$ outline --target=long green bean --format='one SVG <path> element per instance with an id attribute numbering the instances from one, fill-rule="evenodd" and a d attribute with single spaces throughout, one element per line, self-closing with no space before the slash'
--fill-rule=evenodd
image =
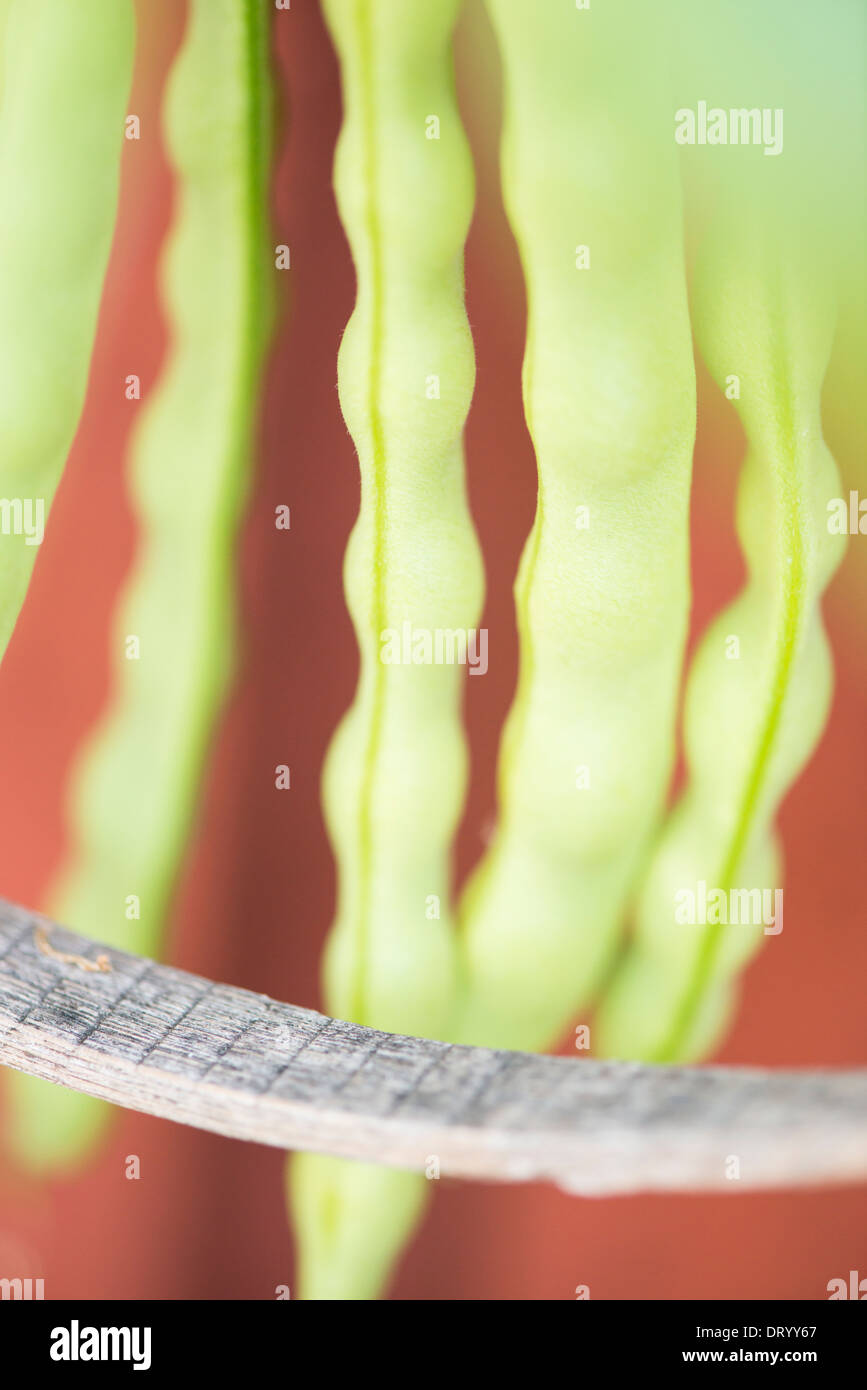
<path id="1" fill-rule="evenodd" d="M 338 202 L 356 266 L 358 297 L 339 352 L 341 406 L 359 455 L 362 503 L 346 556 L 345 588 L 362 658 L 356 700 L 330 746 L 324 777 L 324 806 L 338 865 L 338 909 L 325 964 L 326 1001 L 334 1014 L 387 1030 L 443 1036 L 453 1002 L 456 951 L 449 907 L 449 849 L 465 789 L 465 750 L 458 710 L 462 666 L 436 662 L 437 634 L 471 632 L 482 604 L 482 569 L 465 499 L 462 434 L 474 381 L 473 349 L 464 307 L 462 255 L 473 197 L 472 168 L 453 92 L 450 41 L 458 0 L 411 6 L 400 0 L 325 0 L 325 15 L 340 59 L 345 111 L 334 171 Z M 424 1181 L 408 1175 L 301 1156 L 294 1165 L 294 1207 L 301 1246 L 301 1292 L 306 1297 L 366 1298 L 374 1295 L 424 1199 Z"/>
<path id="2" fill-rule="evenodd" d="M 461 903 L 467 991 L 457 1027 L 460 1041 L 534 1049 L 550 1044 L 593 993 L 611 956 L 630 889 L 663 803 L 673 755 L 673 731 L 689 599 L 687 507 L 695 420 L 694 368 L 686 296 L 678 174 L 665 87 L 646 63 L 652 18 L 630 6 L 609 5 L 585 14 L 567 5 L 529 6 L 521 0 L 488 0 L 505 69 L 504 194 L 528 284 L 528 328 L 523 380 L 525 413 L 537 456 L 539 487 L 536 519 L 521 560 L 515 591 L 521 662 L 518 689 L 503 738 L 499 768 L 500 825 Z"/>
<path id="3" fill-rule="evenodd" d="M 134 34 L 133 11 L 129 0 L 39 0 L 6 0 L 0 8 L 0 466 L 0 490 L 3 500 L 3 533 L 0 537 L 0 657 L 6 648 L 23 603 L 48 510 L 69 451 L 83 404 L 102 288 L 114 228 L 125 108 L 131 82 Z"/>
<path id="4" fill-rule="evenodd" d="M 171 322 L 172 346 L 162 377 L 136 429 L 131 461 L 131 488 L 139 529 L 138 549 L 114 625 L 115 678 L 111 709 L 83 751 L 73 780 L 72 849 L 54 892 L 53 915 L 99 939 L 148 956 L 157 950 L 195 804 L 206 749 L 231 675 L 235 541 L 249 480 L 258 377 L 271 316 L 266 288 L 274 272 L 266 234 L 271 102 L 267 54 L 268 15 L 258 0 L 193 0 L 185 41 L 171 76 L 165 115 L 166 136 L 179 187 L 178 213 L 163 260 L 162 287 Z M 18 1152 L 37 1165 L 67 1164 L 88 1150 L 103 1111 L 76 1094 L 21 1079 L 13 1141 Z M 138 659 L 127 660 L 126 638 L 137 638 Z"/>
<path id="5" fill-rule="evenodd" d="M 817 240 L 795 238 L 784 199 L 761 204 L 753 198 L 728 201 L 708 234 L 696 273 L 695 318 L 697 341 L 718 384 L 735 374 L 741 384 L 736 406 L 746 433 L 748 450 L 738 494 L 738 533 L 750 575 L 742 592 L 709 628 L 697 653 L 689 681 L 685 713 L 685 738 L 690 784 L 664 830 L 639 897 L 635 944 L 600 1011 L 598 1039 L 604 1052 L 662 1061 L 695 1059 L 711 1050 L 729 1016 L 735 974 L 764 938 L 783 931 L 781 861 L 772 826 L 780 800 L 811 755 L 827 716 L 832 682 L 830 655 L 821 623 L 819 598 L 841 557 L 844 542 L 827 528 L 827 502 L 839 489 L 836 468 L 821 435 L 820 392 L 833 338 L 834 295 L 825 272 L 815 265 Z"/>

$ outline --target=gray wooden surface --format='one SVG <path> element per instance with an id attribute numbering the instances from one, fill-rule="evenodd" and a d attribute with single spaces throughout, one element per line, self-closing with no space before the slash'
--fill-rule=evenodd
<path id="1" fill-rule="evenodd" d="M 0 1063 L 124 1106 L 234 1137 L 290 1149 L 307 1149 L 433 1172 L 434 1159 L 442 1176 L 511 1180 L 548 1179 L 573 1192 L 592 1195 L 655 1190 L 725 1190 L 867 1179 L 867 1071 L 766 1071 L 754 1069 L 660 1067 L 492 1051 L 380 1033 L 97 945 L 0 900 Z"/>

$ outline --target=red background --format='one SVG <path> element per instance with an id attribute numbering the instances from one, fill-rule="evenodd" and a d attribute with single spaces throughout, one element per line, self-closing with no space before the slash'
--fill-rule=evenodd
<path id="1" fill-rule="evenodd" d="M 336 350 L 353 302 L 355 278 L 331 193 L 331 161 L 341 113 L 336 64 L 315 3 L 303 0 L 274 18 L 278 76 L 282 91 L 274 185 L 274 240 L 292 247 L 291 291 L 267 372 L 256 480 L 240 553 L 241 676 L 217 737 L 173 917 L 167 956 L 187 969 L 303 1004 L 319 1005 L 317 963 L 333 906 L 333 867 L 319 809 L 319 774 L 327 741 L 352 695 L 358 660 L 341 590 L 341 559 L 358 504 L 357 464 L 336 401 Z M 125 374 L 139 373 L 145 397 L 157 378 L 167 338 L 155 281 L 158 253 L 171 215 L 172 183 L 159 136 L 160 91 L 183 28 L 183 8 L 171 0 L 140 5 L 139 56 L 130 110 L 141 116 L 142 139 L 124 145 L 121 207 L 85 410 L 23 614 L 0 672 L 0 883 L 7 898 L 42 905 L 63 848 L 63 788 L 76 743 L 99 715 L 107 693 L 109 615 L 133 552 L 134 531 L 124 485 L 125 445 L 138 404 L 124 399 Z M 415 1299 L 571 1299 L 579 1282 L 596 1298 L 823 1298 L 828 1279 L 867 1269 L 866 1190 L 582 1200 L 539 1186 L 508 1187 L 441 1182 L 432 1213 L 399 1270 L 391 1296 Z M 49 1298 L 272 1298 L 277 1284 L 293 1281 L 291 1245 L 283 1214 L 282 1155 L 124 1111 L 92 1166 L 77 1179 L 43 1183 L 0 1167 L 0 1266 L 45 1277 Z M 785 803 L 781 817 L 788 863 L 786 929 L 747 971 L 741 1012 L 720 1057 L 731 1062 L 798 1065 L 867 1063 L 867 1031 L 860 999 L 867 957 L 862 917 L 866 675 L 863 645 L 863 561 L 856 538 L 825 604 L 838 670 L 832 719 L 816 757 Z M 535 503 L 535 466 L 519 403 L 524 305 L 520 270 L 500 202 L 497 171 L 499 79 L 486 21 L 473 3 L 459 28 L 459 94 L 477 165 L 478 205 L 467 252 L 468 308 L 478 354 L 478 383 L 467 432 L 471 503 L 486 555 L 491 666 L 486 680 L 466 683 L 474 780 L 456 857 L 459 879 L 477 857 L 493 815 L 496 744 L 517 671 L 511 583 Z M 694 511 L 695 631 L 736 591 L 743 574 L 731 522 L 740 437 L 734 415 L 702 376 Z M 829 403 L 828 434 L 845 470 L 862 428 L 840 392 Z M 292 766 L 292 793 L 275 792 L 272 770 L 281 761 Z M 272 526 L 278 502 L 292 506 L 291 533 Z M 125 1180 L 123 1158 L 141 1155 L 141 1181 Z"/>

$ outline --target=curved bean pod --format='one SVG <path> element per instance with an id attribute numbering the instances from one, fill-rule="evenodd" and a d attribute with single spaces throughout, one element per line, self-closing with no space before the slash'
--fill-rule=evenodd
<path id="1" fill-rule="evenodd" d="M 827 501 L 838 492 L 837 470 L 821 435 L 820 392 L 833 340 L 834 296 L 818 271 L 815 243 L 797 244 L 785 219 L 760 211 L 754 197 L 719 219 L 706 241 L 696 273 L 695 318 L 697 341 L 714 378 L 722 386 L 731 372 L 741 380 L 740 414 L 748 448 L 738 494 L 737 527 L 749 577 L 743 591 L 709 628 L 692 663 L 685 712 L 685 738 L 690 784 L 665 828 L 639 898 L 636 941 L 601 1008 L 598 1033 L 603 1052 L 660 1061 L 692 1060 L 711 1050 L 729 1016 L 734 976 L 764 937 L 780 930 L 780 857 L 772 828 L 778 804 L 811 755 L 825 723 L 833 680 L 818 601 L 842 555 L 843 540 L 827 531 Z M 691 892 L 697 907 L 714 889 L 725 896 L 712 902 L 705 921 L 689 922 Z M 758 905 L 755 890 L 769 894 L 759 914 Z"/>
<path id="2" fill-rule="evenodd" d="M 132 75 L 134 24 L 130 0 L 40 0 L 7 0 L 0 10 L 0 372 L 0 491 L 4 506 L 4 533 L 0 538 L 0 657 L 5 651 L 27 590 L 37 550 L 37 514 L 48 511 L 70 448 L 83 404 L 103 282 L 115 223 L 124 117 Z M 6 503 L 12 507 L 7 531 Z M 33 527 L 29 540 L 21 527 Z"/>
<path id="3" fill-rule="evenodd" d="M 268 16 L 258 0 L 193 0 L 187 33 L 171 76 L 165 115 L 166 136 L 178 183 L 178 214 L 163 257 L 162 288 L 171 323 L 172 345 L 161 379 L 144 410 L 131 447 L 131 491 L 140 531 L 137 552 L 114 625 L 115 678 L 111 709 L 83 750 L 73 781 L 71 800 L 72 848 L 53 895 L 53 914 L 107 942 L 148 955 L 156 954 L 194 810 L 206 750 L 230 680 L 233 624 L 235 542 L 250 477 L 258 378 L 271 317 L 267 288 L 273 273 L 266 233 L 271 101 L 267 50 Z M 16 1150 L 42 1165 L 67 1164 L 86 1150 L 100 1121 L 102 1110 L 59 1088 L 21 1087 L 14 1138 Z M 125 637 L 139 637 L 140 659 L 125 660 Z M 129 917 L 126 904 L 133 894 L 140 902 L 140 918 Z"/>
<path id="4" fill-rule="evenodd" d="M 357 695 L 330 748 L 324 774 L 324 807 L 338 866 L 338 907 L 325 965 L 326 1006 L 338 1016 L 391 1031 L 443 1036 L 453 1003 L 456 947 L 449 914 L 449 849 L 463 800 L 467 761 L 458 707 L 464 666 L 390 661 L 386 636 L 472 629 L 482 606 L 483 574 L 465 495 L 462 432 L 474 385 L 473 349 L 463 301 L 463 246 L 473 205 L 472 167 L 454 96 L 450 43 L 458 0 L 411 6 L 400 0 L 326 0 L 324 11 L 341 63 L 345 115 L 334 167 L 338 205 L 357 269 L 357 301 L 339 351 L 340 403 L 359 455 L 362 505 L 347 551 L 344 585 L 362 659 Z M 402 1174 L 303 1157 L 294 1162 L 294 1205 L 302 1247 L 302 1294 L 309 1297 L 371 1297 L 412 1223 L 424 1197 L 425 1182 Z"/>
<path id="5" fill-rule="evenodd" d="M 469 884 L 461 907 L 467 990 L 457 1027 L 460 1041 L 532 1050 L 551 1044 L 596 988 L 614 946 L 628 894 L 661 810 L 672 761 L 674 721 L 689 599 L 687 508 L 695 419 L 694 369 L 686 295 L 675 150 L 662 91 L 647 71 L 645 21 L 631 11 L 627 25 L 615 4 L 587 14 L 566 5 L 529 6 L 522 0 L 488 0 L 505 67 L 506 107 L 502 173 L 507 212 L 517 240 L 528 289 L 528 326 L 523 378 L 525 411 L 538 463 L 539 489 L 535 522 L 522 557 L 515 590 L 520 646 L 519 689 L 504 732 L 499 768 L 500 821 L 493 842 Z"/>

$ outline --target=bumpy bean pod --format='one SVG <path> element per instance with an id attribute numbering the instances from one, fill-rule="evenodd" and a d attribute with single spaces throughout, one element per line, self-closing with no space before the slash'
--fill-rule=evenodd
<path id="1" fill-rule="evenodd" d="M 464 665 L 406 662 L 411 649 L 423 656 L 427 633 L 434 656 L 436 633 L 470 630 L 481 608 L 483 575 L 465 498 L 462 433 L 475 379 L 472 344 L 464 307 L 462 254 L 473 198 L 472 168 L 454 97 L 449 44 L 458 0 L 410 6 L 403 0 L 326 0 L 324 10 L 341 63 L 345 114 L 335 165 L 335 188 L 357 271 L 357 302 L 339 350 L 341 407 L 359 453 L 362 503 L 346 557 L 345 588 L 362 660 L 356 697 L 330 748 L 324 776 L 324 806 L 338 865 L 338 910 L 325 965 L 326 1002 L 334 1014 L 387 1030 L 443 1036 L 453 1002 L 456 948 L 449 914 L 449 849 L 463 799 L 466 754 L 458 710 Z M 312 1297 L 371 1297 L 424 1199 L 424 1182 L 411 1175 L 301 1156 L 294 1166 L 294 1203 L 301 1246 L 301 1294 Z"/>
<path id="2" fill-rule="evenodd" d="M 662 806 L 673 755 L 673 729 L 689 599 L 687 506 L 695 422 L 694 368 L 685 287 L 678 180 L 668 107 L 645 58 L 650 41 L 642 14 L 614 3 L 586 13 L 566 4 L 529 5 L 523 0 L 488 0 L 505 70 L 506 110 L 502 171 L 506 206 L 522 259 L 528 291 L 528 325 L 523 384 L 526 417 L 536 452 L 540 485 L 535 519 L 515 584 L 521 663 L 517 695 L 505 730 L 499 768 L 500 820 L 493 843 L 469 884 L 461 909 L 467 989 L 458 1029 L 461 1041 L 535 1050 L 551 1043 L 594 990 L 612 952 L 628 895 Z"/>
<path id="3" fill-rule="evenodd" d="M 178 215 L 165 251 L 162 288 L 171 323 L 172 345 L 159 385 L 145 405 L 132 447 L 131 488 L 139 529 L 138 552 L 120 604 L 112 645 L 117 660 L 112 707 L 84 750 L 74 778 L 72 800 L 72 851 L 54 895 L 53 915 L 103 941 L 146 955 L 156 953 L 195 804 L 204 756 L 231 673 L 235 540 L 250 475 L 257 381 L 271 315 L 267 295 L 273 272 L 266 236 L 271 100 L 267 51 L 268 13 L 258 0 L 193 0 L 187 33 L 171 77 L 165 117 L 166 138 L 178 181 Z M 75 1093 L 23 1083 L 19 1091 L 15 1146 L 35 1163 L 68 1163 L 88 1146 L 102 1112 Z M 129 636 L 138 639 L 138 659 L 127 659 Z"/>
<path id="4" fill-rule="evenodd" d="M 0 485 L 4 528 L 0 540 L 0 657 L 4 653 L 26 593 L 45 518 L 74 436 L 83 404 L 103 282 L 115 221 L 125 106 L 131 82 L 134 38 L 133 6 L 126 0 L 39 0 L 7 0 L 0 8 L 0 371 Z"/>
<path id="5" fill-rule="evenodd" d="M 820 391 L 831 348 L 834 297 L 817 265 L 816 242 L 798 245 L 785 221 L 757 204 L 756 196 L 728 204 L 708 236 L 695 275 L 695 335 L 713 377 L 722 386 L 739 379 L 738 408 L 748 447 L 738 495 L 737 527 L 750 577 L 740 595 L 711 626 L 699 647 L 689 679 L 685 712 L 685 741 L 690 783 L 664 830 L 639 897 L 635 944 L 600 1011 L 598 1037 L 605 1052 L 662 1061 L 695 1059 L 711 1049 L 728 1018 L 735 974 L 764 938 L 783 930 L 780 861 L 772 827 L 779 802 L 809 758 L 825 723 L 832 684 L 831 661 L 819 611 L 820 596 L 841 557 L 843 541 L 827 530 L 827 502 L 838 493 L 837 472 L 821 433 Z"/>

